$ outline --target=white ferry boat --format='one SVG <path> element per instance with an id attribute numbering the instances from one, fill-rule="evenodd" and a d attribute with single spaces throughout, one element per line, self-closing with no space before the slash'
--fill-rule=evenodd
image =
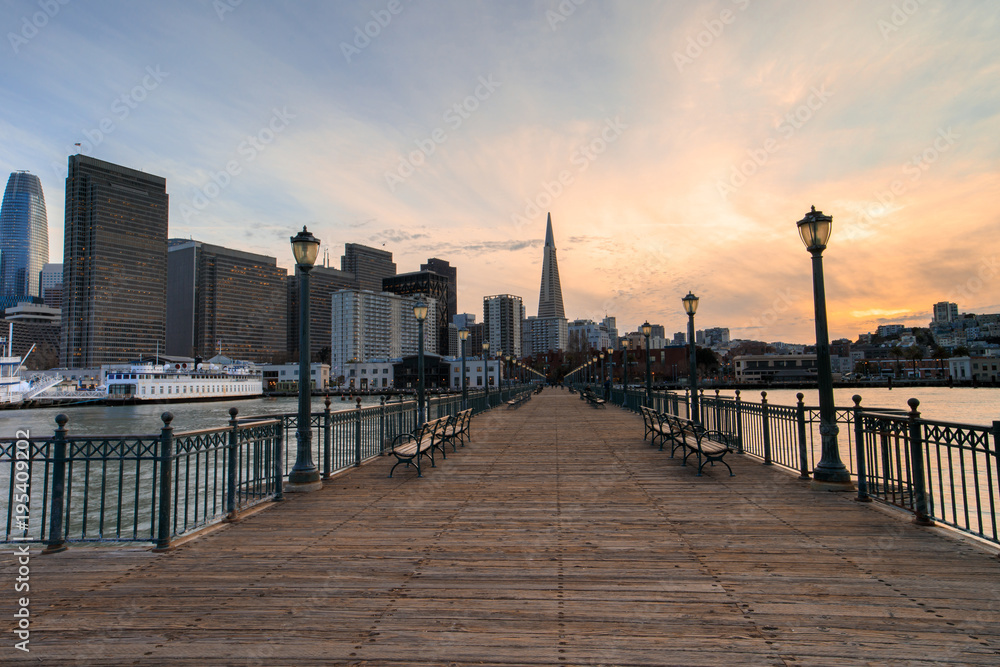
<path id="1" fill-rule="evenodd" d="M 0 337 L 0 407 L 13 407 L 19 405 L 23 400 L 25 390 L 28 388 L 26 383 L 22 382 L 20 371 L 23 361 L 22 356 L 12 355 L 13 323 L 11 323 L 7 338 Z"/>
<path id="2" fill-rule="evenodd" d="M 207 362 L 198 365 L 183 363 L 142 363 L 120 368 L 109 368 L 106 374 L 107 401 L 111 403 L 118 402 L 155 402 L 211 400 L 258 397 L 263 395 L 262 373 L 257 367 L 239 362 L 220 364 Z"/>

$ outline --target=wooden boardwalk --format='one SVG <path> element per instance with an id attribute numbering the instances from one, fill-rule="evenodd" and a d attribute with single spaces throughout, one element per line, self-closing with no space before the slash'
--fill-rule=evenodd
<path id="1" fill-rule="evenodd" d="M 300 495 L 159 555 L 142 548 L 72 547 L 67 553 L 31 557 L 31 653 L 12 649 L 13 567 L 9 548 L 3 549 L 0 664 L 379 665 L 1000 665 L 1000 561 L 990 553 L 839 494 L 813 492 L 795 477 L 746 458 L 733 457 L 734 477 L 718 466 L 701 476 L 643 442 L 641 418 L 613 407 L 596 411 L 565 391 L 548 389 L 517 411 L 498 410 L 473 420 L 473 441 L 420 478 L 402 468 L 389 480 L 390 459 L 380 459 L 328 482 L 322 491 Z"/>

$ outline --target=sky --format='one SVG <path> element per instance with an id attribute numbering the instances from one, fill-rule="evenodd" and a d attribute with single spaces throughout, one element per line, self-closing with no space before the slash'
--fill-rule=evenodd
<path id="1" fill-rule="evenodd" d="M 537 311 L 546 215 L 551 212 L 567 318 L 615 317 L 622 333 L 647 320 L 671 332 L 687 330 L 681 299 L 690 290 L 700 297 L 696 327 L 729 327 L 732 338 L 807 343 L 815 340 L 811 262 L 794 225 L 812 206 L 833 218 L 833 233 L 823 257 L 831 338 L 853 338 L 887 322 L 926 327 L 935 301 L 955 301 L 961 312 L 1000 312 L 1000 178 L 1000 5 L 994 0 L 794 1 L 370 0 L 350 2 L 2 0 L 0 12 L 0 171 L 28 170 L 40 176 L 47 199 L 51 261 L 61 261 L 67 155 L 80 153 L 163 176 L 170 196 L 169 234 L 268 255 L 291 269 L 290 236 L 308 225 L 337 269 L 347 241 L 390 250 L 400 272 L 413 271 L 432 256 L 457 265 L 459 311 L 481 314 L 483 295 L 519 294 L 530 316 Z"/>

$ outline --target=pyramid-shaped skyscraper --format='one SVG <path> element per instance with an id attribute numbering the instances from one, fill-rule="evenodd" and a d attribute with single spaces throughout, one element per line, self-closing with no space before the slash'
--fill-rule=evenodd
<path id="1" fill-rule="evenodd" d="M 524 323 L 522 335 L 522 345 L 527 354 L 541 354 L 545 352 L 566 349 L 568 342 L 568 325 L 565 314 L 551 218 L 549 213 L 547 222 L 540 290 L 538 313 L 537 318 L 528 318 Z"/>

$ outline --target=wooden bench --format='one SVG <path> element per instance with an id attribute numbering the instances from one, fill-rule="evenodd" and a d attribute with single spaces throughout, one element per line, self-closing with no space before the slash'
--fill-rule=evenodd
<path id="1" fill-rule="evenodd" d="M 732 469 L 724 459 L 725 454 L 731 451 L 726 435 L 720 432 L 707 430 L 700 424 L 687 419 L 668 415 L 673 427 L 678 428 L 680 436 L 674 448 L 681 447 L 686 451 L 681 465 L 686 465 L 687 458 L 692 454 L 696 454 L 698 461 L 698 468 L 697 475 L 701 476 L 703 467 L 707 463 L 713 464 L 718 461 L 724 464 L 729 471 L 730 476 L 734 476 Z"/>
<path id="2" fill-rule="evenodd" d="M 457 413 L 450 418 L 446 426 L 442 437 L 444 442 L 450 442 L 453 446 L 453 451 L 457 451 L 456 442 L 464 447 L 465 442 L 470 438 L 471 434 L 470 427 L 471 423 L 472 409 L 470 408 Z"/>
<path id="3" fill-rule="evenodd" d="M 532 395 L 531 392 L 527 392 L 518 396 L 513 399 L 507 401 L 507 405 L 508 409 L 514 408 L 518 408 L 522 404 L 530 399 Z"/>
<path id="4" fill-rule="evenodd" d="M 601 408 L 606 407 L 606 403 L 605 399 L 601 398 L 592 392 L 584 392 L 583 397 L 588 403 L 590 405 L 595 408 Z"/>
<path id="5" fill-rule="evenodd" d="M 650 446 L 655 446 L 658 439 L 660 444 L 659 450 L 664 450 L 664 442 L 669 440 L 671 444 L 671 456 L 683 440 L 683 433 L 679 423 L 670 415 L 657 412 L 647 407 L 641 407 L 645 430 L 644 439 L 650 438 Z"/>
<path id="6" fill-rule="evenodd" d="M 422 477 L 421 460 L 424 456 L 429 456 L 432 467 L 435 467 L 433 452 L 435 448 L 439 449 L 444 456 L 444 449 L 440 446 L 450 419 L 449 415 L 426 422 L 415 431 L 411 433 L 403 433 L 393 438 L 391 451 L 397 460 L 390 470 L 389 477 L 392 477 L 394 469 L 401 463 L 406 463 L 408 468 L 412 462 L 417 469 L 418 477 Z"/>

